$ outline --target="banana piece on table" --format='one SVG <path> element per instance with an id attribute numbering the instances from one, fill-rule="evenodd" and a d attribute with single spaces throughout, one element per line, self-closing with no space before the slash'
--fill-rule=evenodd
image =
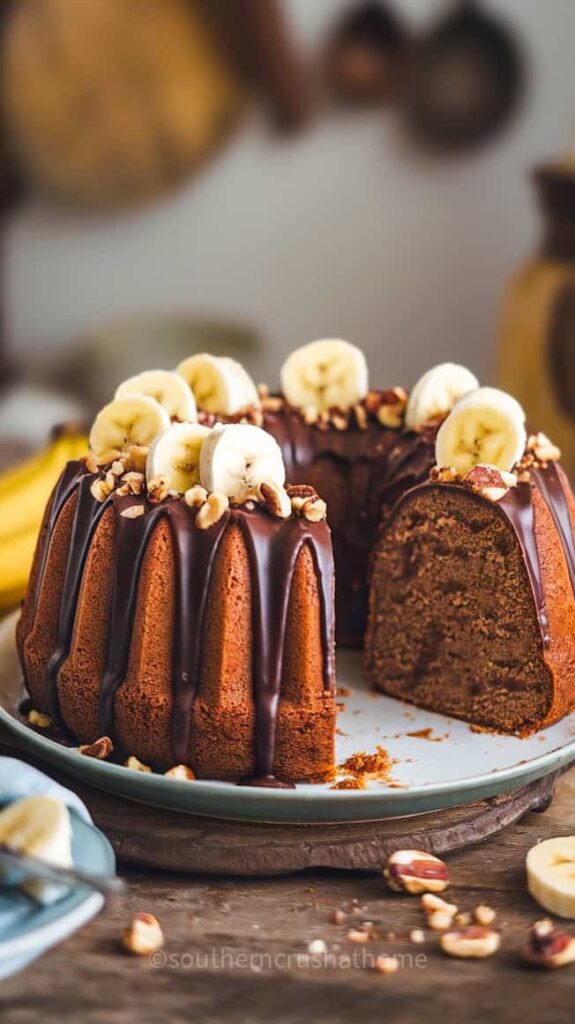
<path id="1" fill-rule="evenodd" d="M 285 471 L 281 450 L 272 435 L 257 427 L 246 424 L 216 425 L 202 444 L 200 455 L 200 484 L 210 492 L 217 492 L 240 500 L 262 483 L 270 483 L 282 488 L 285 481 Z"/>
<path id="2" fill-rule="evenodd" d="M 146 465 L 146 473 L 147 481 L 159 476 L 166 478 L 169 488 L 182 493 L 199 482 L 199 474 L 200 452 L 205 439 L 211 432 L 209 428 L 197 423 L 188 422 L 174 424 L 154 441 L 149 450 Z"/>
<path id="3" fill-rule="evenodd" d="M 538 903 L 552 913 L 565 918 L 575 919 L 575 835 L 548 839 L 531 848 L 526 856 L 526 867 L 529 892 Z"/>
<path id="4" fill-rule="evenodd" d="M 522 457 L 526 446 L 525 414 L 518 402 L 508 394 L 497 389 L 484 387 L 470 392 L 458 401 L 439 429 L 436 440 L 436 461 L 438 466 L 453 468 L 459 476 L 463 477 L 474 467 L 481 464 L 494 466 L 504 472 L 509 472 Z"/>
<path id="5" fill-rule="evenodd" d="M 122 451 L 131 446 L 149 446 L 158 435 L 164 433 L 170 426 L 170 416 L 155 398 L 148 395 L 133 393 L 126 393 L 122 397 L 116 398 L 99 412 L 92 427 L 89 438 L 90 446 L 97 456 L 114 449 Z"/>
<path id="6" fill-rule="evenodd" d="M 364 354 L 358 347 L 340 339 L 322 339 L 310 343 L 292 352 L 283 365 L 280 372 L 282 391 L 289 404 L 298 408 L 314 407 L 319 414 L 333 407 L 346 409 L 360 402 L 368 392 L 368 370 Z"/>
<path id="7" fill-rule="evenodd" d="M 478 379 L 465 367 L 451 363 L 442 363 L 428 370 L 416 383 L 411 392 L 406 410 L 405 425 L 409 430 L 418 430 L 433 421 L 446 415 L 451 411 L 457 400 L 465 394 L 479 387 Z"/>
<path id="8" fill-rule="evenodd" d="M 72 866 L 72 836 L 69 812 L 65 805 L 52 797 L 42 796 L 32 796 L 15 801 L 0 813 L 0 842 L 13 851 L 35 857 L 55 866 L 68 867 Z M 66 887 L 36 879 L 26 879 L 22 884 L 23 889 L 41 902 L 48 903 L 60 898 L 67 891 Z"/>
<path id="9" fill-rule="evenodd" d="M 259 405 L 259 395 L 255 384 L 243 366 L 238 362 L 228 357 L 217 357 L 204 353 L 190 357 L 179 364 L 176 371 L 184 380 L 192 391 L 198 408 L 217 415 L 232 416 L 250 406 Z"/>
<path id="10" fill-rule="evenodd" d="M 147 395 L 155 399 L 166 411 L 170 418 L 182 421 L 195 421 L 197 417 L 197 411 L 195 399 L 193 393 L 182 376 L 173 371 L 157 370 L 149 370 L 132 377 L 121 383 L 116 390 L 115 397 L 120 398 L 131 393 Z"/>

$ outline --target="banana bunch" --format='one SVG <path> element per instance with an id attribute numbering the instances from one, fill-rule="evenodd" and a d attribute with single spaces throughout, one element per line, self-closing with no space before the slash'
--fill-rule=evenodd
<path id="1" fill-rule="evenodd" d="M 0 614 L 13 608 L 21 601 L 25 593 L 38 534 L 48 499 L 66 463 L 86 453 L 88 440 L 82 434 L 65 430 L 41 452 L 20 465 L 0 474 Z"/>

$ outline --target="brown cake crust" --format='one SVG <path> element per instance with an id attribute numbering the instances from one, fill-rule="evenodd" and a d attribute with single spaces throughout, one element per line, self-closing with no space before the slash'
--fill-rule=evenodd
<path id="1" fill-rule="evenodd" d="M 510 516 L 509 501 L 519 501 L 519 496 L 491 502 L 461 485 L 434 483 L 413 488 L 398 504 L 374 551 L 365 665 L 368 678 L 382 691 L 419 705 L 498 730 L 525 734 L 555 721 L 572 708 L 575 700 L 575 598 L 565 543 L 535 475 L 523 487 L 532 504 L 534 549 L 542 601 L 540 609 L 525 553 Z M 557 474 L 572 524 L 574 520 L 574 498 L 560 469 L 546 470 Z"/>
<path id="2" fill-rule="evenodd" d="M 50 681 L 66 616 L 65 592 L 71 576 L 79 502 L 86 502 L 86 474 L 78 473 L 85 483 L 72 489 L 52 524 L 48 515 L 38 549 L 30 587 L 18 627 L 22 664 L 31 698 L 38 709 L 53 714 L 55 694 L 61 724 L 81 743 L 92 743 L 103 734 L 102 693 L 111 640 L 120 530 L 146 529 L 149 515 L 151 531 L 141 563 L 132 628 L 127 639 L 129 654 L 126 670 L 112 698 L 115 749 L 163 771 L 177 763 L 173 723 L 182 706 L 175 701 L 174 662 L 178 639 L 178 555 L 174 544 L 182 523 L 193 530 L 194 512 L 179 501 L 175 521 L 148 504 L 142 518 L 122 521 L 121 510 L 136 499 L 111 497 L 95 522 L 74 603 L 72 636 L 56 676 Z M 186 761 L 199 777 L 237 779 L 257 773 L 256 738 L 258 726 L 257 690 L 254 678 L 254 641 L 253 564 L 246 548 L 253 524 L 260 545 L 277 544 L 276 558 L 296 540 L 294 571 L 282 581 L 289 591 L 273 752 L 273 774 L 295 780 L 330 776 L 334 765 L 335 703 L 332 666 L 333 642 L 331 613 L 324 622 L 324 599 L 333 599 L 333 573 L 327 524 L 274 519 L 263 509 L 253 505 L 250 511 L 232 510 L 221 525 L 201 628 L 199 677 L 184 732 L 189 736 Z M 202 545 L 210 546 L 209 531 L 199 531 Z M 323 562 L 314 554 L 312 544 L 321 549 Z"/>

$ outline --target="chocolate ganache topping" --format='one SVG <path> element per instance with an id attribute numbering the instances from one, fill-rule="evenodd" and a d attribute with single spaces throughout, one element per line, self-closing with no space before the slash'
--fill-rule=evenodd
<path id="1" fill-rule="evenodd" d="M 121 496 L 114 492 L 103 502 L 96 501 L 90 490 L 95 478 L 80 461 L 68 464 L 56 488 L 44 529 L 37 582 L 31 599 L 34 612 L 37 607 L 52 531 L 66 503 L 76 491 L 77 497 L 61 599 L 56 645 L 49 663 L 48 678 L 51 715 L 57 723 L 61 722 L 58 703 L 58 675 L 70 651 L 76 610 L 85 562 L 95 530 L 107 509 L 114 508 L 116 520 L 112 602 L 104 672 L 101 682 L 99 703 L 102 734 L 114 736 L 114 697 L 126 675 L 140 574 L 147 545 L 157 523 L 164 517 L 169 524 L 175 552 L 176 600 L 173 648 L 172 746 L 176 761 L 188 763 L 192 705 L 199 685 L 204 618 L 218 548 L 229 525 L 236 524 L 241 531 L 249 559 L 252 602 L 254 704 L 256 716 L 255 771 L 251 784 L 281 785 L 273 776 L 276 719 L 282 673 L 285 631 L 292 578 L 301 547 L 308 545 L 316 568 L 320 598 L 324 688 L 334 689 L 332 588 L 334 575 L 329 529 L 325 522 L 311 523 L 303 517 L 276 520 L 258 506 L 231 506 L 210 529 L 197 529 L 193 523 L 197 512 L 175 497 L 153 505 L 146 496 Z M 145 513 L 135 518 L 123 517 L 121 511 L 132 505 L 142 505 Z"/>

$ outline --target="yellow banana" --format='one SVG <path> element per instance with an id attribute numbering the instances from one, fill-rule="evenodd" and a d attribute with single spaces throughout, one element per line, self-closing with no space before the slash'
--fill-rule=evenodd
<path id="1" fill-rule="evenodd" d="M 17 605 L 25 594 L 38 534 L 47 501 L 54 486 L 66 463 L 83 455 L 87 449 L 86 436 L 64 432 L 40 453 L 23 464 L 0 475 L 0 612 L 4 612 Z"/>

